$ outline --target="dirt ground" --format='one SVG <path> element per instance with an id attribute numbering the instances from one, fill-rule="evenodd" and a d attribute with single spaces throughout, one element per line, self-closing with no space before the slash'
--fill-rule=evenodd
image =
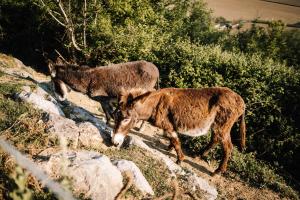
<path id="1" fill-rule="evenodd" d="M 213 16 L 217 17 L 221 16 L 227 19 L 232 21 L 237 20 L 251 20 L 255 19 L 266 20 L 281 20 L 288 24 L 295 24 L 300 23 L 300 1 L 292 0 L 285 0 L 287 1 L 279 0 L 270 1 L 256 0 L 203 0 L 207 3 L 207 7 L 213 11 Z M 284 2 L 289 5 L 281 4 Z"/>

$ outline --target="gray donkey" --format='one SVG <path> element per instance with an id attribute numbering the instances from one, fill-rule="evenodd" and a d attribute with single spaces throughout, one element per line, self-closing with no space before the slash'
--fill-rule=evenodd
<path id="1" fill-rule="evenodd" d="M 101 105 L 106 117 L 106 123 L 109 124 L 110 119 L 113 118 L 113 103 L 120 95 L 123 90 L 128 90 L 136 88 L 147 90 L 159 89 L 159 71 L 153 63 L 144 61 L 138 61 L 116 64 L 105 66 L 100 66 L 93 68 L 85 66 L 81 66 L 66 64 L 53 64 L 50 60 L 48 65 L 54 87 L 55 94 L 58 96 L 59 100 L 63 101 L 70 90 L 70 88 L 82 93 L 87 94 L 90 98 L 100 102 Z"/>

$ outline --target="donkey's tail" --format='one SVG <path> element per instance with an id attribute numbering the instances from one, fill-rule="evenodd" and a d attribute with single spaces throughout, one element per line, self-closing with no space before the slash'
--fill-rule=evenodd
<path id="1" fill-rule="evenodd" d="M 245 116 L 245 112 L 244 112 L 241 117 L 240 128 L 240 149 L 242 152 L 245 148 L 246 146 L 245 142 L 246 144 L 246 131 Z"/>
<path id="2" fill-rule="evenodd" d="M 159 84 L 160 80 L 160 76 L 158 75 L 157 81 L 155 85 L 155 89 L 158 90 L 160 89 L 160 85 Z"/>

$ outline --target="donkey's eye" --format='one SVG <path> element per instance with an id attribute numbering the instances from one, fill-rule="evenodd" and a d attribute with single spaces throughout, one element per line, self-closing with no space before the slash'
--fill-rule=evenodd
<path id="1" fill-rule="evenodd" d="M 123 121 L 124 123 L 128 123 L 130 120 L 130 118 L 125 118 Z"/>

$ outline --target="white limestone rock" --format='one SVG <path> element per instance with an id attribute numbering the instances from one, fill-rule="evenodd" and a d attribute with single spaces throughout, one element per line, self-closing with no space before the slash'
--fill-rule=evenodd
<path id="1" fill-rule="evenodd" d="M 57 115 L 53 114 L 49 114 L 45 115 L 43 119 L 47 124 L 48 127 L 47 130 L 49 133 L 59 137 L 59 138 L 63 137 L 67 142 L 68 144 L 72 144 L 75 148 L 79 145 L 81 145 L 86 147 L 90 147 L 97 148 L 101 145 L 102 147 L 103 139 L 100 133 L 98 128 L 91 123 L 89 122 L 84 122 L 76 124 L 73 120 Z"/>
<path id="2" fill-rule="evenodd" d="M 117 160 L 113 161 L 113 163 L 121 172 L 130 171 L 133 175 L 133 183 L 136 187 L 138 189 L 144 194 L 147 194 L 154 195 L 153 189 L 152 188 L 146 179 L 143 175 L 139 168 L 136 166 L 134 162 L 121 159 L 123 160 Z"/>
<path id="3" fill-rule="evenodd" d="M 24 90 L 21 92 L 15 95 L 16 98 L 21 100 L 22 101 L 32 104 L 34 107 L 42 110 L 48 113 L 53 113 L 58 115 L 65 116 L 63 112 L 59 106 L 53 102 L 45 99 L 45 97 L 37 94 L 33 92 L 28 92 L 28 88 L 25 89 L 27 90 Z"/>
<path id="4" fill-rule="evenodd" d="M 177 175 L 185 177 L 190 186 L 191 190 L 195 191 L 196 190 L 200 190 L 204 192 L 205 194 L 205 198 L 209 200 L 213 200 L 217 198 L 218 193 L 216 188 L 208 183 L 208 181 L 198 176 L 194 173 L 192 172 L 188 172 L 178 165 L 171 159 L 167 156 L 159 151 L 155 149 L 151 148 L 142 141 L 142 139 L 137 136 L 135 136 L 131 135 L 132 139 L 131 138 L 131 143 L 150 152 L 155 158 L 159 159 L 164 162 L 171 173 L 172 176 L 176 177 Z"/>
<path id="5" fill-rule="evenodd" d="M 61 151 L 57 153 L 52 155 L 48 161 L 44 161 L 39 164 L 46 172 L 51 178 L 59 179 L 64 177 L 68 177 L 71 183 L 73 190 L 76 195 L 83 195 L 84 198 L 89 198 L 94 200 L 103 199 L 109 200 L 113 200 L 119 192 L 123 186 L 121 172 L 113 165 L 108 157 L 92 151 Z"/>

